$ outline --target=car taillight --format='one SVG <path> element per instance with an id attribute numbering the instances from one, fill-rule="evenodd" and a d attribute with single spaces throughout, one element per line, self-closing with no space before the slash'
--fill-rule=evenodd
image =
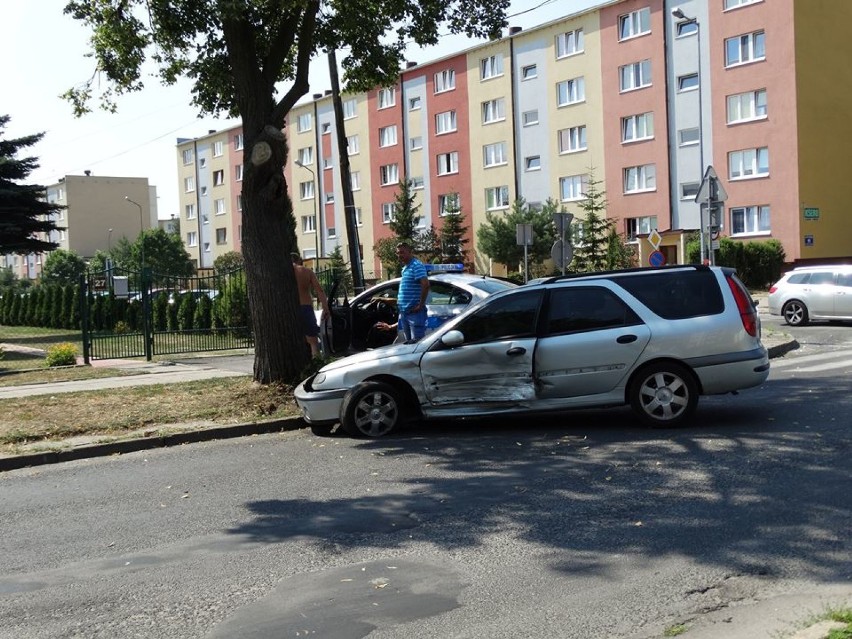
<path id="1" fill-rule="evenodd" d="M 747 292 L 733 276 L 727 275 L 726 279 L 736 302 L 741 318 L 743 326 L 747 333 L 752 336 L 757 336 L 758 327 L 756 310 Z"/>
<path id="2" fill-rule="evenodd" d="M 774 285 L 770 287 L 769 292 L 771 294 L 775 293 L 778 289 L 777 290 L 777 286 Z"/>

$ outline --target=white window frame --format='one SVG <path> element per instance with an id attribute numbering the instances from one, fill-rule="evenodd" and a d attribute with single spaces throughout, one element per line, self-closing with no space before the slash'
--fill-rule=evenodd
<path id="1" fill-rule="evenodd" d="M 394 146 L 398 143 L 397 134 L 397 126 L 394 124 L 388 126 L 379 128 L 379 148 Z"/>
<path id="2" fill-rule="evenodd" d="M 216 140 L 213 145 L 213 157 L 221 157 L 224 153 L 224 142 L 221 140 Z"/>
<path id="3" fill-rule="evenodd" d="M 244 149 L 244 137 L 243 133 L 236 133 L 233 140 L 234 142 L 234 151 L 240 151 Z"/>
<path id="4" fill-rule="evenodd" d="M 723 10 L 726 11 L 753 4 L 756 4 L 764 0 L 725 0 Z"/>
<path id="5" fill-rule="evenodd" d="M 241 212 L 243 209 L 243 197 L 242 193 L 238 193 L 240 194 L 237 194 L 237 210 Z M 242 235 L 240 230 L 240 237 L 242 240 Z"/>
<path id="6" fill-rule="evenodd" d="M 638 235 L 648 234 L 657 229 L 657 216 L 641 216 L 626 218 L 625 223 L 625 232 L 628 242 L 638 242 Z"/>
<path id="7" fill-rule="evenodd" d="M 728 125 L 767 119 L 768 114 L 767 91 L 765 88 L 727 96 L 726 103 L 726 120 Z"/>
<path id="8" fill-rule="evenodd" d="M 215 229 L 216 239 L 216 245 L 222 245 L 227 244 L 227 227 L 221 227 Z"/>
<path id="9" fill-rule="evenodd" d="M 314 198 L 315 191 L 314 180 L 300 182 L 299 186 L 300 188 L 300 200 L 309 200 Z"/>
<path id="10" fill-rule="evenodd" d="M 415 136 L 410 138 L 409 145 L 409 149 L 413 151 L 415 150 L 419 150 L 423 148 L 423 136 Z"/>
<path id="11" fill-rule="evenodd" d="M 580 54 L 584 52 L 584 35 L 582 27 L 574 30 L 558 34 L 555 38 L 556 50 L 556 60 Z"/>
<path id="12" fill-rule="evenodd" d="M 526 127 L 538 125 L 539 121 L 539 114 L 538 109 L 533 109 L 522 113 L 522 126 Z"/>
<path id="13" fill-rule="evenodd" d="M 680 184 L 680 199 L 686 201 L 694 201 L 697 194 L 700 189 L 700 182 L 686 182 Z"/>
<path id="14" fill-rule="evenodd" d="M 194 150 L 190 148 L 191 149 L 183 149 L 182 154 L 183 164 L 186 165 L 192 164 L 194 160 Z"/>
<path id="15" fill-rule="evenodd" d="M 769 152 L 768 147 L 759 147 L 728 152 L 729 180 L 744 180 L 768 177 L 770 173 L 769 162 Z"/>
<path id="16" fill-rule="evenodd" d="M 185 204 L 185 215 L 187 220 L 196 219 L 197 214 L 196 211 L 196 207 L 195 203 Z"/>
<path id="17" fill-rule="evenodd" d="M 244 173 L 244 164 L 240 163 L 242 164 L 235 165 L 235 182 L 239 182 L 243 181 Z"/>
<path id="18" fill-rule="evenodd" d="M 190 193 L 195 191 L 195 180 L 194 176 L 189 176 L 184 178 L 184 193 Z"/>
<path id="19" fill-rule="evenodd" d="M 556 86 L 557 102 L 557 107 L 563 107 L 585 102 L 585 87 L 584 76 L 580 76 L 559 82 Z"/>
<path id="20" fill-rule="evenodd" d="M 360 142 L 358 134 L 354 134 L 347 137 L 347 150 L 348 156 L 352 156 L 356 155 L 360 153 Z"/>
<path id="21" fill-rule="evenodd" d="M 498 77 L 503 75 L 503 55 L 498 53 L 487 57 L 480 59 L 480 80 L 484 81 Z"/>
<path id="22" fill-rule="evenodd" d="M 627 144 L 652 139 L 654 138 L 654 116 L 653 112 L 644 112 L 646 113 L 635 114 L 622 118 L 621 131 L 621 140 L 623 144 Z"/>
<path id="23" fill-rule="evenodd" d="M 443 194 L 438 196 L 438 211 L 439 217 L 444 217 L 450 214 L 450 209 L 461 211 L 460 195 L 457 193 L 451 193 L 449 194 Z"/>
<path id="24" fill-rule="evenodd" d="M 333 168 L 334 164 L 333 163 L 333 157 L 329 156 L 323 158 L 323 169 L 325 170 Z"/>
<path id="25" fill-rule="evenodd" d="M 348 120 L 357 117 L 357 98 L 353 98 L 343 101 L 342 105 L 343 109 L 343 119 Z"/>
<path id="26" fill-rule="evenodd" d="M 682 129 L 678 131 L 678 146 L 683 147 L 698 145 L 700 142 L 700 127 L 687 127 L 689 128 Z"/>
<path id="27" fill-rule="evenodd" d="M 314 161 L 313 147 L 304 147 L 299 149 L 298 154 L 298 161 L 303 165 L 313 165 Z"/>
<path id="28" fill-rule="evenodd" d="M 395 87 L 381 88 L 378 91 L 377 101 L 379 110 L 389 108 L 395 106 L 396 102 L 396 94 Z"/>
<path id="29" fill-rule="evenodd" d="M 459 155 L 457 151 L 453 151 L 446 153 L 437 155 L 437 175 L 441 176 L 459 173 Z"/>
<path id="30" fill-rule="evenodd" d="M 301 215 L 302 227 L 302 233 L 307 234 L 316 234 L 316 219 L 314 215 Z"/>
<path id="31" fill-rule="evenodd" d="M 537 171 L 541 170 L 541 155 L 534 155 L 532 156 L 528 156 L 524 158 L 524 170 L 529 172 L 530 171 Z"/>
<path id="32" fill-rule="evenodd" d="M 395 208 L 394 203 L 384 203 L 381 205 L 382 219 L 383 224 L 387 224 L 394 221 L 395 215 Z"/>
<path id="33" fill-rule="evenodd" d="M 399 182 L 399 175 L 398 164 L 394 163 L 392 164 L 384 165 L 380 167 L 380 185 L 383 186 L 397 185 Z"/>
<path id="34" fill-rule="evenodd" d="M 579 201 L 585 199 L 585 194 L 588 184 L 588 175 L 581 174 L 579 175 L 564 176 L 559 178 L 559 186 L 560 200 L 564 202 Z"/>
<path id="35" fill-rule="evenodd" d="M 502 186 L 492 187 L 485 188 L 485 202 L 487 211 L 503 210 L 508 209 L 510 205 L 509 194 L 509 188 L 506 184 Z"/>
<path id="36" fill-rule="evenodd" d="M 507 145 L 505 141 L 489 144 L 483 146 L 483 164 L 484 168 L 488 168 L 496 166 L 502 166 L 508 164 Z"/>
<path id="37" fill-rule="evenodd" d="M 697 72 L 682 75 L 677 78 L 677 90 L 679 93 L 683 93 L 695 91 L 699 89 L 699 74 Z"/>
<path id="38" fill-rule="evenodd" d="M 321 134 L 323 135 L 327 135 L 331 133 L 331 123 L 329 122 L 325 122 L 321 123 Z"/>
<path id="39" fill-rule="evenodd" d="M 457 131 L 457 117 L 455 109 L 448 111 L 442 112 L 435 115 L 436 135 L 441 135 L 451 133 Z"/>
<path id="40" fill-rule="evenodd" d="M 769 235 L 771 232 L 771 207 L 768 205 L 751 205 L 749 206 L 732 207 L 730 210 L 731 226 L 731 235 L 735 237 L 740 236 Z"/>
<path id="41" fill-rule="evenodd" d="M 629 167 L 625 168 L 623 172 L 624 188 L 623 193 L 627 194 L 651 192 L 656 190 L 656 168 L 655 164 L 646 164 L 644 165 Z"/>
<path id="42" fill-rule="evenodd" d="M 619 79 L 620 93 L 641 89 L 651 86 L 652 82 L 651 65 L 650 59 L 646 59 L 619 67 Z"/>
<path id="43" fill-rule="evenodd" d="M 650 7 L 644 7 L 618 17 L 618 38 L 620 42 L 651 33 Z"/>
<path id="44" fill-rule="evenodd" d="M 333 191 L 330 191 L 325 193 L 324 198 L 325 204 L 330 204 L 334 203 L 335 199 L 335 195 Z"/>
<path id="45" fill-rule="evenodd" d="M 350 171 L 350 183 L 352 191 L 357 191 L 361 190 L 360 171 Z"/>
<path id="46" fill-rule="evenodd" d="M 409 100 L 408 105 L 409 103 L 409 111 L 418 110 L 422 108 L 422 97 L 418 95 L 416 96 L 412 96 Z"/>
<path id="47" fill-rule="evenodd" d="M 434 75 L 434 93 L 437 94 L 456 89 L 456 75 L 454 69 L 446 69 L 439 72 Z"/>
<path id="48" fill-rule="evenodd" d="M 224 176 L 224 169 L 219 169 L 214 171 L 213 172 L 213 176 L 214 186 L 220 186 L 224 185 L 225 181 Z"/>
<path id="49" fill-rule="evenodd" d="M 558 146 L 560 155 L 580 152 L 587 150 L 587 143 L 586 124 L 559 130 L 557 134 L 558 140 Z"/>
<path id="50" fill-rule="evenodd" d="M 299 114 L 297 118 L 297 132 L 302 133 L 312 130 L 313 126 L 313 121 L 312 114 L 308 112 Z"/>
<path id="51" fill-rule="evenodd" d="M 192 247 L 197 246 L 198 239 L 198 235 L 196 231 L 190 231 L 186 233 L 187 241 L 187 246 Z"/>
<path id="52" fill-rule="evenodd" d="M 762 61 L 766 59 L 765 32 L 762 30 L 753 32 L 732 37 L 725 40 L 725 67 L 728 68 Z M 736 53 L 736 58 L 731 54 Z"/>
<path id="53" fill-rule="evenodd" d="M 219 215 L 225 215 L 226 211 L 225 198 L 218 198 L 214 200 L 214 214 L 218 216 Z"/>
<path id="54" fill-rule="evenodd" d="M 505 120 L 505 98 L 501 97 L 490 100 L 481 103 L 482 124 L 484 125 Z"/>
<path id="55" fill-rule="evenodd" d="M 538 77 L 536 64 L 530 64 L 522 67 L 521 70 L 521 80 L 525 81 L 537 78 Z"/>
<path id="56" fill-rule="evenodd" d="M 425 188 L 425 180 L 423 176 L 413 176 L 410 178 L 411 182 L 411 190 L 421 190 Z"/>

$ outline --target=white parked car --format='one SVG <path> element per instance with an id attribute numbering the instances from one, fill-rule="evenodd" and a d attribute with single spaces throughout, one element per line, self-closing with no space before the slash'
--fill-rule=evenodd
<path id="1" fill-rule="evenodd" d="M 827 265 L 796 268 L 786 274 L 770 288 L 768 299 L 769 312 L 773 315 L 782 315 L 787 324 L 793 326 L 802 326 L 813 320 L 852 320 L 852 265 Z"/>
<path id="2" fill-rule="evenodd" d="M 730 393 L 761 384 L 769 376 L 769 355 L 760 340 L 760 323 L 751 297 L 732 269 L 701 266 L 678 266 L 559 277 L 494 294 L 448 322 L 417 343 L 391 346 L 347 357 L 326 366 L 298 386 L 294 395 L 304 418 L 317 433 L 329 432 L 337 421 L 351 435 L 375 437 L 389 433 L 405 421 L 438 418 L 516 415 L 581 408 L 630 405 L 642 421 L 653 426 L 674 426 L 687 420 L 696 408 L 699 395 Z"/>

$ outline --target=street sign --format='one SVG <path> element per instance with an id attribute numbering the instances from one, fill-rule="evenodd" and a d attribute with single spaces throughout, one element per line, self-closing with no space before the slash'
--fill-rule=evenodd
<path id="1" fill-rule="evenodd" d="M 728 195 L 720 182 L 716 173 L 712 166 L 708 166 L 699 189 L 695 197 L 695 202 L 702 202 L 706 201 L 723 202 L 728 199 Z"/>
<path id="2" fill-rule="evenodd" d="M 662 240 L 662 237 L 656 229 L 652 229 L 652 230 L 649 234 L 647 239 L 654 249 L 656 251 L 659 247 Z"/>
<path id="3" fill-rule="evenodd" d="M 533 243 L 533 224 L 516 224 L 516 237 L 518 246 L 531 246 Z"/>
<path id="4" fill-rule="evenodd" d="M 655 250 L 650 253 L 648 258 L 648 262 L 650 266 L 657 267 L 663 266 L 666 262 L 666 257 L 661 251 Z"/>
<path id="5" fill-rule="evenodd" d="M 814 244 L 814 236 L 812 235 L 805 235 L 804 238 L 804 245 L 807 246 L 813 246 Z"/>
<path id="6" fill-rule="evenodd" d="M 569 230 L 570 225 L 574 217 L 574 214 L 558 212 L 554 214 L 554 222 L 558 238 L 563 238 L 565 233 Z"/>
<path id="7" fill-rule="evenodd" d="M 813 207 L 805 207 L 803 215 L 804 219 L 813 220 L 817 220 L 820 216 L 820 212 L 819 208 Z"/>
<path id="8" fill-rule="evenodd" d="M 563 269 L 569 264 L 573 258 L 573 248 L 571 244 L 559 239 L 554 242 L 551 252 L 551 257 L 553 260 L 556 268 Z"/>

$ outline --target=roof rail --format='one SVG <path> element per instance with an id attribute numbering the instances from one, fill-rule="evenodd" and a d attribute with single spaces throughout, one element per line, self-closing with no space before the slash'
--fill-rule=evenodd
<path id="1" fill-rule="evenodd" d="M 703 270 L 709 270 L 710 266 L 697 264 L 674 264 L 657 267 L 638 267 L 616 270 L 576 273 L 554 276 L 541 282 L 542 284 L 586 278 L 607 277 L 613 275 L 636 273 L 656 272 L 670 270 L 686 269 Z"/>

